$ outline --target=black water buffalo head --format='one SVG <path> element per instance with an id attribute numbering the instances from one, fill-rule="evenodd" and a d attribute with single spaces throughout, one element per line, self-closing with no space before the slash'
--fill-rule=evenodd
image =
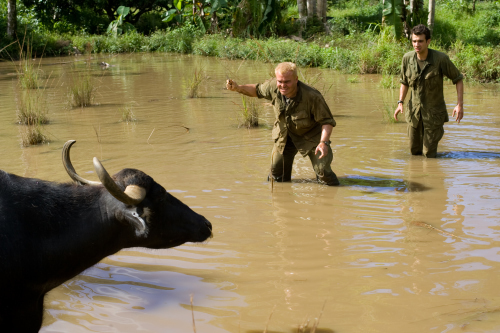
<path id="1" fill-rule="evenodd" d="M 167 192 L 163 187 L 142 171 L 134 169 L 123 169 L 111 177 L 98 159 L 94 157 L 93 163 L 100 182 L 86 180 L 77 174 L 70 160 L 70 148 L 76 142 L 72 139 L 64 145 L 62 153 L 64 166 L 70 177 L 78 184 L 85 186 L 94 186 L 103 187 L 103 194 L 100 199 L 101 213 L 110 218 L 114 218 L 134 230 L 136 244 L 132 245 L 153 248 L 167 248 L 177 246 L 187 242 L 203 242 L 212 236 L 212 225 L 207 219 L 193 211 L 186 205 Z"/>

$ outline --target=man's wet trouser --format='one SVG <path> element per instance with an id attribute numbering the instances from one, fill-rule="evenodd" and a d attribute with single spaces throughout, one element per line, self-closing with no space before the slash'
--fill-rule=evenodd
<path id="1" fill-rule="evenodd" d="M 428 158 L 435 158 L 437 154 L 437 150 L 438 144 L 444 134 L 444 130 L 443 126 L 439 126 L 435 128 L 431 129 L 425 128 L 422 119 L 420 119 L 417 128 L 412 127 L 410 123 L 408 126 L 408 134 L 410 141 L 410 150 L 412 155 L 423 155 Z"/>
<path id="2" fill-rule="evenodd" d="M 278 150 L 276 144 L 273 148 L 271 170 L 272 175 L 275 181 L 282 182 L 290 181 L 294 158 L 298 151 L 290 138 L 288 139 L 282 155 Z M 315 150 L 311 150 L 308 155 L 309 159 L 310 159 L 318 180 L 321 182 L 331 186 L 339 185 L 339 181 L 336 175 L 331 168 L 331 164 L 333 160 L 333 154 L 332 149 L 328 145 L 328 154 L 319 160 L 320 152 L 316 155 L 314 154 Z"/>

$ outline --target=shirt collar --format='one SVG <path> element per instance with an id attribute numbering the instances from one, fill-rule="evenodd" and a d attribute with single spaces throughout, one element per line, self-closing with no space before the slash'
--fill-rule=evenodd
<path id="1" fill-rule="evenodd" d="M 424 60 L 424 63 L 427 64 L 427 63 L 431 65 L 434 64 L 434 55 L 433 57 L 434 50 L 433 50 L 429 48 L 428 50 L 428 54 L 426 60 Z M 415 50 L 414 59 L 415 63 L 417 63 L 418 59 L 416 51 Z"/>

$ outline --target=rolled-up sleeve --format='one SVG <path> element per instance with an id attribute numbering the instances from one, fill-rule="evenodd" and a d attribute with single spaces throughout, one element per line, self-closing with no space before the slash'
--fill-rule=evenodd
<path id="1" fill-rule="evenodd" d="M 336 126 L 336 121 L 335 121 L 331 112 L 326 102 L 322 96 L 319 96 L 315 98 L 314 97 L 313 102 L 312 111 L 315 121 L 322 125 L 326 125 L 328 124 L 334 127 Z"/>
<path id="2" fill-rule="evenodd" d="M 272 100 L 273 98 L 273 92 L 276 90 L 277 86 L 276 81 L 275 79 L 271 79 L 264 82 L 265 83 L 260 83 L 256 85 L 256 93 L 258 98 L 263 98 L 268 100 Z"/>
<path id="3" fill-rule="evenodd" d="M 441 69 L 444 75 L 447 77 L 455 84 L 464 78 L 462 74 L 453 63 L 449 58 L 450 57 L 446 56 L 441 63 Z"/>
<path id="4" fill-rule="evenodd" d="M 401 68 L 400 79 L 400 83 L 406 86 L 409 86 L 407 74 L 406 76 L 406 69 L 407 65 L 404 57 L 402 60 Z"/>

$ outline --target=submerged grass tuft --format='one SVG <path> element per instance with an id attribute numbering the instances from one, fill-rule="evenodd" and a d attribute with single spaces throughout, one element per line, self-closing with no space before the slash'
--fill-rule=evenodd
<path id="1" fill-rule="evenodd" d="M 20 49 L 19 58 L 19 63 L 17 67 L 18 79 L 18 83 L 21 88 L 26 89 L 37 89 L 39 86 L 39 80 L 43 72 L 40 67 L 40 61 L 36 64 L 32 54 L 32 47 L 28 39 L 25 52 L 24 49 L 24 39 L 23 43 L 19 45 Z"/>
<path id="2" fill-rule="evenodd" d="M 379 84 L 380 87 L 386 89 L 394 89 L 398 88 L 398 84 L 397 81 L 393 75 L 383 74 Z"/>
<path id="3" fill-rule="evenodd" d="M 134 122 L 137 120 L 131 106 L 129 105 L 128 105 L 124 107 L 120 109 L 120 110 L 122 117 L 121 119 L 122 121 L 127 123 Z"/>
<path id="4" fill-rule="evenodd" d="M 31 124 L 30 123 L 25 125 L 20 126 L 20 131 L 21 145 L 26 147 L 43 143 L 48 142 L 48 137 L 44 134 L 44 130 L 42 125 L 38 123 Z"/>
<path id="5" fill-rule="evenodd" d="M 390 103 L 384 102 L 384 103 L 380 109 L 382 113 L 384 121 L 385 122 L 392 124 L 396 123 L 397 122 L 394 118 L 394 113 L 395 109 Z"/>
<path id="6" fill-rule="evenodd" d="M 313 87 L 319 91 L 325 97 L 329 91 L 332 87 L 334 83 L 328 84 L 323 76 L 323 71 L 318 71 L 312 72 L 310 66 L 304 69 L 298 68 L 298 74 L 300 81 L 308 85 Z"/>
<path id="7" fill-rule="evenodd" d="M 17 118 L 17 123 L 26 125 L 30 124 L 37 124 L 39 125 L 48 123 L 48 119 L 47 112 L 48 114 L 47 102 L 45 92 L 43 89 L 36 89 L 32 90 L 25 90 L 20 92 L 20 96 L 18 101 Z"/>
<path id="8" fill-rule="evenodd" d="M 249 98 L 248 100 L 246 96 L 242 96 L 242 107 L 240 111 L 239 117 L 240 119 L 238 127 L 247 127 L 245 128 L 258 127 L 259 125 L 259 115 L 261 107 L 257 100 L 254 98 Z"/>
<path id="9" fill-rule="evenodd" d="M 26 51 L 24 51 L 24 39 L 22 44 L 18 42 L 20 50 L 19 57 L 19 64 L 17 65 L 18 79 L 17 83 L 19 88 L 17 100 L 16 122 L 20 125 L 20 133 L 21 145 L 25 147 L 47 142 L 48 138 L 44 133 L 43 124 L 48 123 L 48 117 L 47 96 L 44 88 L 39 87 L 40 79 L 43 72 L 40 68 L 40 61 L 37 65 L 33 59 L 32 50 L 32 46 L 28 39 L 26 47 Z"/>
<path id="10" fill-rule="evenodd" d="M 187 97 L 189 98 L 193 98 L 200 97 L 199 88 L 202 83 L 208 79 L 204 70 L 202 69 L 195 68 L 194 71 L 192 78 L 188 81 L 188 88 Z"/>
<path id="11" fill-rule="evenodd" d="M 73 76 L 73 80 L 72 84 L 69 88 L 69 100 L 71 105 L 75 107 L 84 107 L 92 105 L 94 101 L 97 90 L 97 84 L 96 79 L 92 77 L 90 68 L 87 68 L 83 71 L 79 72 Z"/>

